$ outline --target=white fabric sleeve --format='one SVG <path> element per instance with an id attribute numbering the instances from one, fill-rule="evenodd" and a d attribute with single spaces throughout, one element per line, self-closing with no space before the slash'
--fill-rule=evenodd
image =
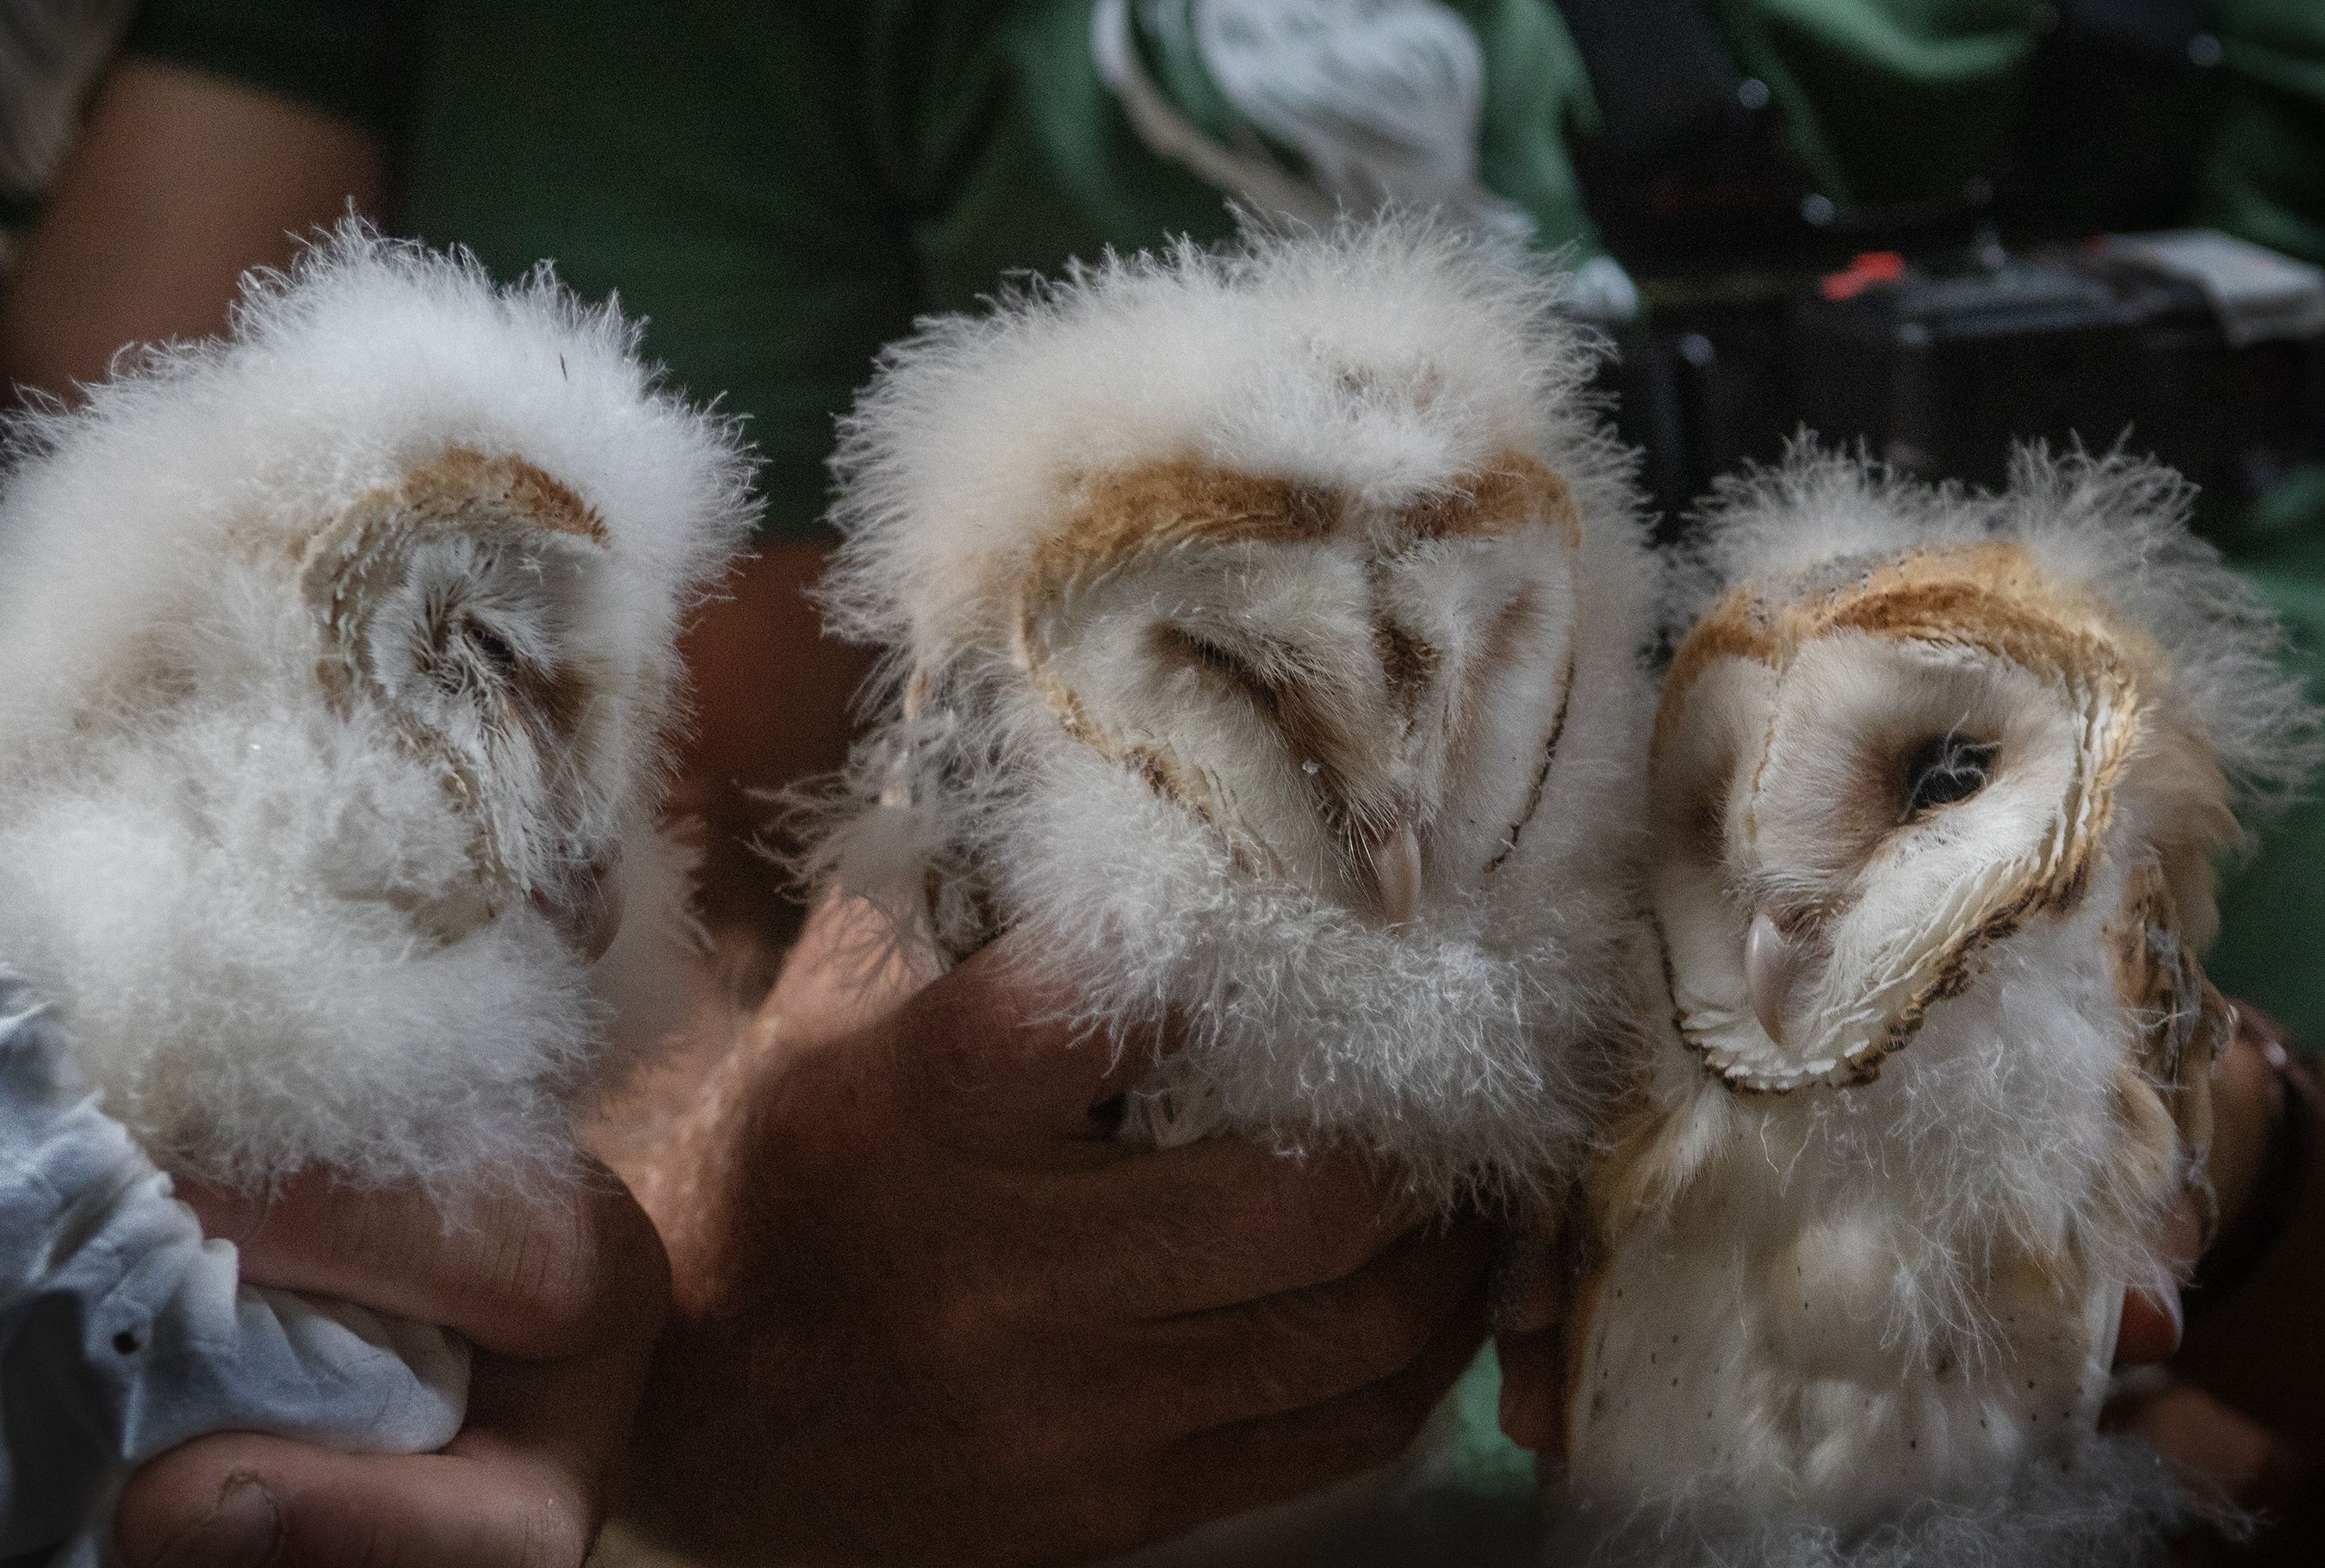
<path id="1" fill-rule="evenodd" d="M 110 1561 L 111 1501 L 136 1464 L 196 1435 L 227 1430 L 261 1431 L 352 1450 L 418 1453 L 440 1448 L 457 1433 L 466 1407 L 468 1346 L 440 1328 L 387 1318 L 349 1304 L 239 1285 L 236 1247 L 204 1236 L 191 1210 L 172 1197 L 170 1181 L 100 1107 L 76 1067 L 63 1027 L 21 985 L 0 975 L 0 1562 L 65 1543 L 51 1568 L 81 1568 Z"/>

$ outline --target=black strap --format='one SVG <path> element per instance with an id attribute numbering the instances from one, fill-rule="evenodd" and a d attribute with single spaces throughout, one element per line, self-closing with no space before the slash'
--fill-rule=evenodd
<path id="1" fill-rule="evenodd" d="M 1813 233 L 1814 188 L 1809 170 L 1785 141 L 1765 85 L 1743 76 L 1710 10 L 1698 0 L 1560 0 L 1560 10 L 1589 75 L 1601 114 L 1601 131 L 1573 148 L 1577 167 L 1592 213 L 1614 254 L 1634 271 L 1650 274 L 1730 266 L 1770 252 L 1796 250 Z"/>
<path id="2" fill-rule="evenodd" d="M 2133 231 L 2178 226 L 2185 221 L 2219 100 L 2220 43 L 2209 31 L 2213 0 L 2061 0 L 2032 65 L 2022 122 L 2008 167 L 1997 172 L 1997 219 L 2015 237 L 2067 238 L 2059 215 L 2095 215 L 2108 228 Z"/>

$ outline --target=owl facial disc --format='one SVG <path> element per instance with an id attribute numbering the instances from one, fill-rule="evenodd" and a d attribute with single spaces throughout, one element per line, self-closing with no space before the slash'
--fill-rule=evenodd
<path id="1" fill-rule="evenodd" d="M 475 835 L 474 876 L 412 911 L 421 928 L 447 943 L 477 930 L 514 900 L 529 900 L 588 960 L 609 947 L 620 911 L 605 885 L 611 868 L 612 784 L 601 760 L 616 749 L 620 701 L 588 695 L 588 674 L 619 667 L 595 614 L 610 559 L 602 524 L 573 493 L 527 461 L 455 449 L 358 499 L 305 542 L 301 586 L 325 641 L 319 678 L 338 704 L 366 704 L 388 718 L 407 747 L 440 770 L 447 797 Z"/>
<path id="2" fill-rule="evenodd" d="M 1984 543 L 1904 553 L 1793 582 L 1735 589 L 1701 622 L 1677 653 L 1656 731 L 1653 792 L 1665 846 L 1650 875 L 1654 905 L 1670 956 L 1677 1026 L 1710 1071 L 1736 1090 L 1765 1092 L 1870 1082 L 1885 1057 L 1914 1037 L 1930 1008 L 1971 983 L 1988 947 L 2041 913 L 2071 905 L 2112 809 L 2113 783 L 2136 732 L 2140 704 L 2117 645 L 2082 603 L 2034 577 L 2022 549 Z"/>
<path id="3" fill-rule="evenodd" d="M 1249 868 L 1312 890 L 1386 931 L 1401 932 L 1497 868 L 1539 805 L 1572 685 L 1579 519 L 1564 480 L 1537 460 L 1506 450 L 1453 488 L 1385 503 L 1337 489 L 1180 462 L 1110 474 L 1086 482 L 1077 509 L 1016 588 L 1018 663 L 1067 731 L 1204 821 Z"/>

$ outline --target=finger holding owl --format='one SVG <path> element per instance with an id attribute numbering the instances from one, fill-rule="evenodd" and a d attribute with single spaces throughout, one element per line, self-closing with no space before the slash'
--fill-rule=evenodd
<path id="1" fill-rule="evenodd" d="M 1296 1148 L 1343 1137 L 1381 1157 L 1431 1204 L 1542 1191 L 1572 1171 L 1590 1116 L 1589 1042 L 1616 1018 L 1617 951 L 1638 825 L 1623 787 L 1637 776 L 1647 700 L 1640 657 L 1653 582 L 1626 464 L 1581 392 L 1595 348 L 1562 314 L 1553 274 L 1420 220 L 1394 219 L 1108 262 L 1003 301 L 989 316 L 937 321 L 891 352 L 844 431 L 838 519 L 847 537 L 827 601 L 839 629 L 886 653 L 873 730 L 808 862 L 820 886 L 872 898 L 903 941 L 953 958 L 1010 929 L 1086 1031 L 1149 1053 L 1167 1016 L 1181 1040 L 1130 1096 L 1133 1130 L 1166 1143 L 1233 1127 Z"/>
<path id="2" fill-rule="evenodd" d="M 2188 488 L 2163 469 L 2119 457 L 2021 455 L 2002 495 L 1920 487 L 1803 447 L 1779 469 L 1729 483 L 1709 507 L 1651 745 L 1644 1032 L 1586 1185 L 1552 1531 L 1602 1561 L 2055 1563 L 2154 1560 L 2165 1530 L 2204 1511 L 2149 1451 L 2096 1433 L 2126 1287 L 2172 1288 L 2154 1239 L 2167 1205 L 2204 1187 L 2210 1062 L 2234 1022 L 2198 961 L 2213 934 L 2216 863 L 2245 843 L 2243 820 L 2300 784 L 2315 760 L 2315 715 L 2278 665 L 2276 625 L 2187 525 Z"/>

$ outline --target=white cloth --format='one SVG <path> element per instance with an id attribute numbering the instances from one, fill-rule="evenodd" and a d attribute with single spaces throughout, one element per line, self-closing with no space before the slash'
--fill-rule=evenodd
<path id="1" fill-rule="evenodd" d="M 436 1327 L 395 1320 L 344 1304 L 240 1285 L 235 1245 L 204 1236 L 191 1210 L 172 1197 L 170 1180 L 102 1109 L 79 1072 L 64 1028 L 20 983 L 0 975 L 0 1562 L 61 1544 L 51 1568 L 89 1568 L 109 1561 L 112 1501 L 135 1465 L 191 1437 L 225 1430 L 255 1430 L 358 1451 L 414 1452 L 440 1449 L 458 1432 L 464 1412 L 469 1358 L 465 1342 Z"/>

